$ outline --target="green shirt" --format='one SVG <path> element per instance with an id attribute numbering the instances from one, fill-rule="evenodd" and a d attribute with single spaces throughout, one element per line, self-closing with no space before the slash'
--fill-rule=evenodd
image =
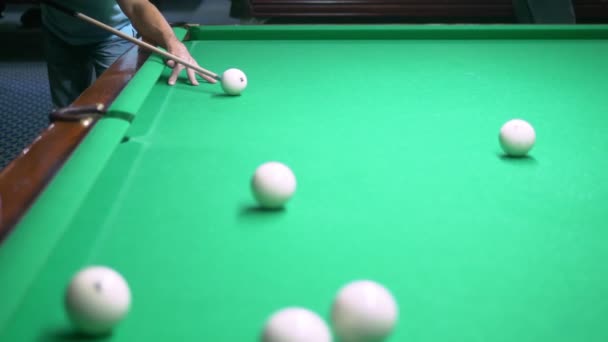
<path id="1" fill-rule="evenodd" d="M 49 31 L 68 43 L 76 45 L 80 45 L 97 43 L 111 38 L 112 34 L 80 19 L 65 14 L 55 9 L 42 4 L 42 19 L 45 26 Z M 122 11 L 115 0 L 56 0 L 60 3 L 71 9 L 75 10 L 104 23 L 119 30 L 130 24 L 128 17 Z"/>

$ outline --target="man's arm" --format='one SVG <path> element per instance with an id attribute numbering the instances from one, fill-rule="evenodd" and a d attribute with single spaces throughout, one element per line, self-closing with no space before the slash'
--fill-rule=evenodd
<path id="1" fill-rule="evenodd" d="M 123 11 L 130 20 L 135 28 L 142 36 L 146 41 L 164 48 L 169 52 L 194 64 L 198 65 L 182 42 L 176 37 L 172 29 L 166 20 L 157 8 L 147 0 L 116 0 Z M 169 79 L 169 84 L 174 85 L 179 74 L 184 68 L 182 64 L 175 65 L 174 60 L 167 63 L 174 68 L 171 76 Z M 187 71 L 188 77 L 193 85 L 198 85 L 194 70 L 188 69 Z M 205 75 L 200 75 L 210 82 L 215 82 L 215 80 Z"/>

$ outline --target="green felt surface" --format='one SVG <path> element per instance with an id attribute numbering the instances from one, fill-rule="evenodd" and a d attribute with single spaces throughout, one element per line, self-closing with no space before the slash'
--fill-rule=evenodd
<path id="1" fill-rule="evenodd" d="M 1 296 L 0 341 L 74 341 L 61 306 L 65 283 L 78 268 L 94 263 L 115 267 L 129 280 L 133 293 L 133 310 L 108 341 L 256 341 L 266 318 L 276 309 L 294 305 L 307 307 L 327 318 L 335 291 L 349 281 L 366 278 L 381 282 L 393 292 L 400 306 L 400 319 L 391 341 L 607 341 L 608 333 L 607 221 L 608 181 L 606 177 L 608 58 L 605 27 L 519 29 L 508 27 L 284 27 L 266 28 L 193 28 L 188 46 L 201 65 L 218 72 L 233 66 L 245 70 L 250 83 L 242 97 L 224 97 L 218 84 L 166 86 L 168 72 L 157 59 L 150 61 L 110 109 L 135 116 L 132 122 L 104 119 L 0 249 Z M 280 160 L 291 166 L 298 178 L 298 191 L 284 212 L 257 212 L 248 186 L 254 168 L 267 160 Z M 512 117 L 525 118 L 536 127 L 538 141 L 529 159 L 502 158 L 497 138 L 499 126 Z"/>

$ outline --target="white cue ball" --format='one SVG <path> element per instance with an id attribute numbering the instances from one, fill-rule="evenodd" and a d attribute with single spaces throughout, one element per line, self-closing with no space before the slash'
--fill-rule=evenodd
<path id="1" fill-rule="evenodd" d="M 535 131 L 531 124 L 521 119 L 514 119 L 505 123 L 500 129 L 499 138 L 500 144 L 505 153 L 510 156 L 517 157 L 525 156 L 533 147 L 536 139 Z"/>
<path id="2" fill-rule="evenodd" d="M 238 69 L 232 68 L 224 72 L 221 78 L 221 84 L 223 89 L 226 94 L 231 95 L 240 95 L 247 86 L 247 78 L 243 71 Z"/>
<path id="3" fill-rule="evenodd" d="M 115 325 L 123 319 L 130 309 L 131 297 L 129 286 L 123 277 L 117 272 L 107 267 L 99 266 L 92 266 L 79 271 L 72 279 L 66 291 L 65 298 L 65 305 L 68 316 L 77 330 L 83 333 L 94 335 L 109 333 Z"/>
<path id="4" fill-rule="evenodd" d="M 388 337 L 392 332 L 397 321 L 398 315 L 398 308 L 395 300 L 390 292 L 384 287 L 376 282 L 365 280 L 350 283 L 343 287 L 338 293 L 334 301 L 332 311 L 332 321 L 335 332 L 342 342 L 377 342 L 382 341 Z"/>
<path id="5" fill-rule="evenodd" d="M 282 163 L 273 161 L 265 163 L 257 168 L 252 178 L 251 186 L 254 196 L 261 207 L 271 209 L 275 209 L 283 207 L 286 203 L 293 195 L 296 189 L 296 179 L 294 174 L 290 168 Z"/>
<path id="6" fill-rule="evenodd" d="M 331 342 L 332 340 L 330 329 L 323 319 L 322 319 L 315 313 L 307 309 L 295 307 L 289 307 L 281 310 L 273 314 L 266 323 L 262 335 L 262 342 Z"/>

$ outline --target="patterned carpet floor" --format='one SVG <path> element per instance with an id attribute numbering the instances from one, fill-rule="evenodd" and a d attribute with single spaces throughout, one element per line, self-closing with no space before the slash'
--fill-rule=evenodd
<path id="1" fill-rule="evenodd" d="M 0 62 L 0 169 L 4 167 L 22 151 L 48 124 L 48 114 L 52 108 L 47 79 L 45 62 L 39 61 L 14 62 Z"/>

